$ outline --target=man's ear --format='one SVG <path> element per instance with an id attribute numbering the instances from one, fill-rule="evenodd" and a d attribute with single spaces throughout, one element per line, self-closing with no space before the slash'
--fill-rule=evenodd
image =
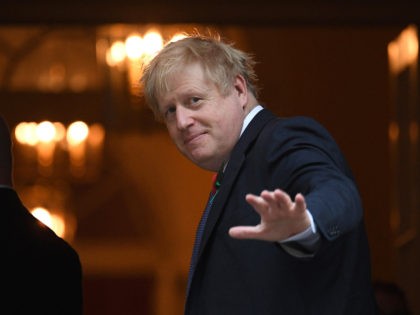
<path id="1" fill-rule="evenodd" d="M 242 75 L 237 75 L 234 82 L 234 86 L 235 92 L 241 101 L 242 106 L 244 109 L 248 101 L 248 88 L 246 82 L 246 81 Z"/>

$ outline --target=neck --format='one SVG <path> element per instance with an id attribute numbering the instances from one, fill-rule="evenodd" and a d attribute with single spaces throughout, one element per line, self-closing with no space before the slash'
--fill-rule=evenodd
<path id="1" fill-rule="evenodd" d="M 259 103 L 255 97 L 251 92 L 249 95 L 249 98 L 246 106 L 245 107 L 245 117 L 256 107 Z"/>

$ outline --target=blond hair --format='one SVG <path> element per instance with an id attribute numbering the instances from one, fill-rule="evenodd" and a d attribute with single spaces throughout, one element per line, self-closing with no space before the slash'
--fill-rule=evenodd
<path id="1" fill-rule="evenodd" d="M 150 63 L 145 66 L 142 76 L 140 80 L 143 87 L 143 92 L 146 102 L 153 111 L 157 119 L 161 119 L 157 98 L 168 91 L 168 78 L 175 73 L 181 68 L 186 65 L 197 62 L 202 66 L 208 79 L 216 85 L 222 95 L 227 95 L 236 77 L 240 74 L 245 80 L 249 91 L 257 98 L 258 91 L 256 84 L 258 80 L 254 70 L 255 62 L 250 54 L 234 48 L 232 44 L 229 44 L 222 41 L 219 36 L 206 36 L 194 34 L 178 41 L 169 43 L 154 57 Z"/>

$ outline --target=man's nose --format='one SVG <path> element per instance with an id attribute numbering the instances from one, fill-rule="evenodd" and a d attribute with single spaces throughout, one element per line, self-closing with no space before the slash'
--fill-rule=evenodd
<path id="1" fill-rule="evenodd" d="M 185 129 L 193 123 L 192 111 L 182 106 L 178 106 L 176 110 L 177 127 L 181 130 Z"/>

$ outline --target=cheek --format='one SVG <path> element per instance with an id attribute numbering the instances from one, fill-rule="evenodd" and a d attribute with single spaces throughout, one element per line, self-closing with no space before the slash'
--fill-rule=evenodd
<path id="1" fill-rule="evenodd" d="M 173 142 L 174 142 L 178 145 L 179 134 L 176 127 L 171 124 L 171 125 L 166 124 L 166 127 L 169 135 Z"/>
<path id="2" fill-rule="evenodd" d="M 236 107 L 232 109 L 228 112 L 226 112 L 222 118 L 222 123 L 224 127 L 225 132 L 229 132 L 229 134 L 228 135 L 233 133 L 234 134 L 239 133 L 243 123 L 244 117 L 244 113 L 240 108 Z"/>

